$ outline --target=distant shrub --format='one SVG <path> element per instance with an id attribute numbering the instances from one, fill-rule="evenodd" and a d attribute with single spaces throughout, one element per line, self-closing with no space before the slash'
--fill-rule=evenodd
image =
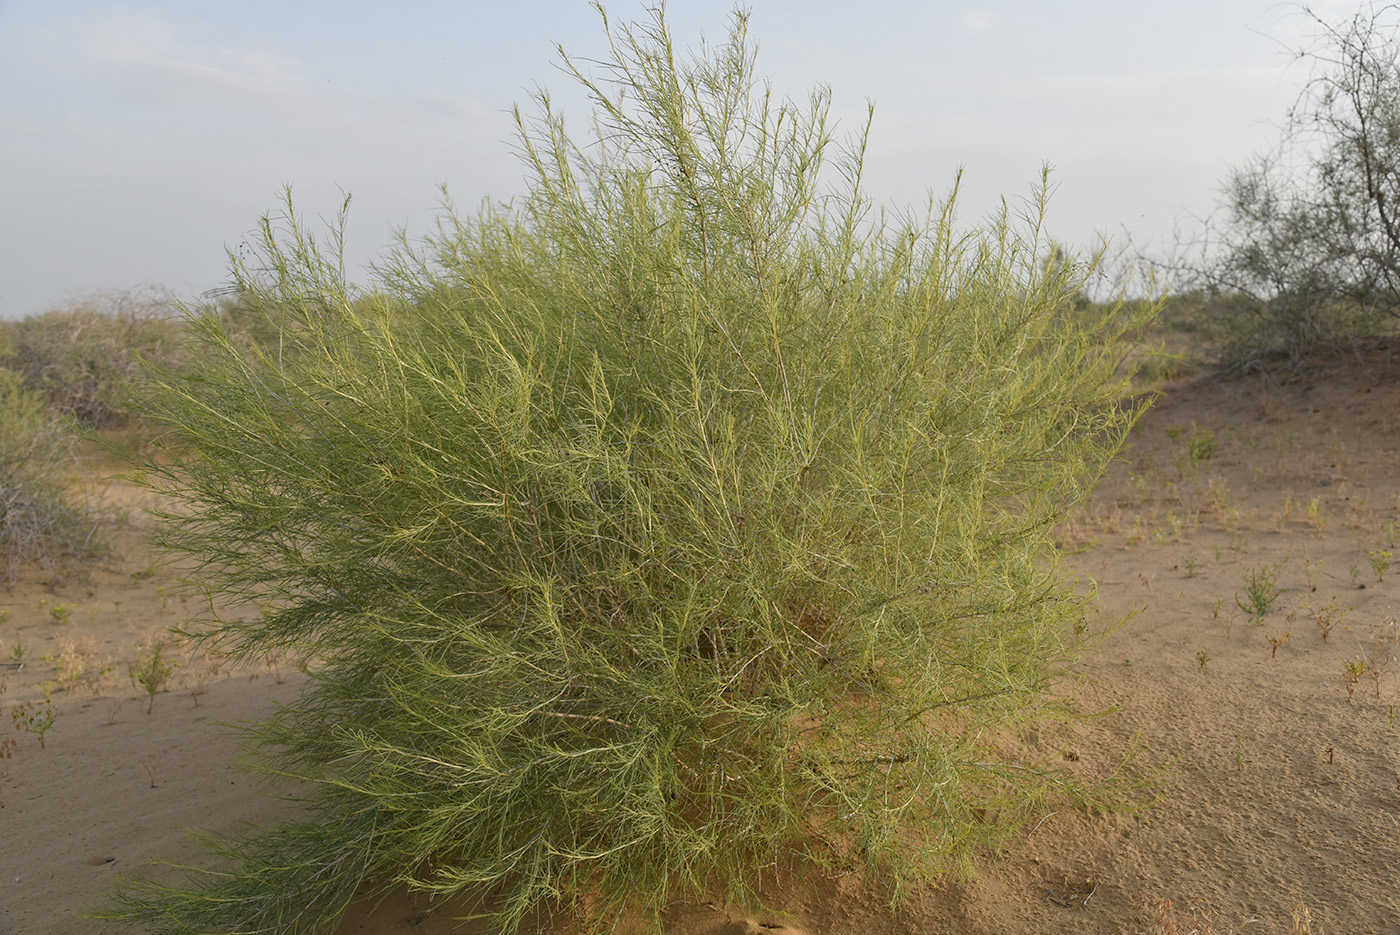
<path id="1" fill-rule="evenodd" d="M 73 462 L 70 434 L 52 413 L 42 396 L 24 388 L 19 375 L 0 367 L 0 585 L 10 586 L 26 567 L 52 572 L 63 567 L 69 560 L 82 557 L 95 548 L 95 523 L 84 510 L 73 503 L 68 488 Z"/>
<path id="2" fill-rule="evenodd" d="M 247 342 L 216 312 L 191 317 L 198 373 L 168 374 L 150 397 L 149 417 L 181 438 L 143 466 L 173 501 L 160 541 L 201 561 L 202 586 L 239 611 L 209 623 L 204 638 L 239 659 L 285 650 L 317 657 L 308 691 L 253 733 L 281 775 L 302 778 L 309 819 L 213 845 L 224 864 L 177 884 L 129 881 L 110 914 L 154 931 L 331 932 L 353 895 L 397 886 L 472 899 L 499 932 L 548 901 L 603 931 L 630 903 L 658 918 L 669 901 L 715 893 L 752 903 L 764 870 L 807 859 L 832 867 L 858 861 L 892 885 L 967 864 L 1054 798 L 1084 792 L 1048 756 L 1017 743 L 1020 729 L 1067 712 L 1048 692 L 1066 660 L 1086 599 L 1055 573 L 1054 524 L 1091 489 L 1140 409 L 1121 398 L 1117 336 L 1147 315 L 1074 315 L 1090 265 L 1044 261 L 1042 183 L 1023 232 L 1006 215 L 967 235 L 954 230 L 951 200 L 924 219 L 885 224 L 859 191 L 863 137 L 836 153 L 822 91 L 805 107 L 771 102 L 756 86 L 741 14 L 727 45 L 678 67 L 660 13 L 645 30 L 614 32 L 608 85 L 591 83 L 601 140 L 577 146 L 543 98 L 538 121 L 518 120 L 532 191 L 514 207 L 444 218 L 439 237 L 386 261 L 374 293 L 349 288 L 337 250 L 322 251 L 298 224 L 265 222 L 260 255 L 233 270 Z"/>
<path id="3" fill-rule="evenodd" d="M 130 419 L 130 395 L 143 376 L 142 361 L 170 364 L 179 358 L 181 337 L 172 306 L 157 294 L 142 292 L 96 294 L 75 301 L 69 305 L 15 322 L 0 323 L 0 365 L 20 375 L 28 389 L 42 393 L 54 410 L 93 428 L 120 426 Z"/>
<path id="4" fill-rule="evenodd" d="M 1309 76 L 1284 122 L 1280 146 L 1232 171 L 1224 182 L 1219 212 L 1191 250 L 1199 256 L 1171 264 L 1181 285 L 1207 292 L 1224 335 L 1218 347 L 1227 361 L 1246 366 L 1258 364 L 1271 354 L 1282 353 L 1293 359 L 1320 345 L 1396 334 L 1400 329 L 1400 199 L 1400 9 L 1392 4 L 1363 4 L 1343 21 L 1329 22 L 1305 6 L 1301 11 L 1313 21 L 1314 41 L 1296 54 L 1311 67 Z"/>

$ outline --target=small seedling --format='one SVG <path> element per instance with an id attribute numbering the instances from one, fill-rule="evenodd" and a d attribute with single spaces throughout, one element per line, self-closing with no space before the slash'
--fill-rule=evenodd
<path id="1" fill-rule="evenodd" d="M 1349 701 L 1353 698 L 1359 679 L 1366 671 L 1368 667 L 1365 658 L 1350 659 L 1344 663 L 1345 675 L 1345 684 Z"/>
<path id="2" fill-rule="evenodd" d="M 1328 603 L 1320 608 L 1314 608 L 1310 605 L 1304 604 L 1313 615 L 1324 642 L 1326 642 L 1332 629 L 1339 625 L 1352 608 L 1342 609 L 1338 604 L 1335 594 Z"/>
<path id="3" fill-rule="evenodd" d="M 1377 575 L 1378 583 L 1382 582 L 1385 571 L 1389 569 L 1394 554 L 1388 550 L 1370 550 L 1368 554 L 1373 569 Z"/>
<path id="4" fill-rule="evenodd" d="M 1400 629 L 1397 625 L 1396 617 L 1385 618 L 1376 634 L 1371 647 L 1366 653 L 1367 673 L 1374 683 L 1376 697 L 1381 698 L 1381 683 L 1387 672 L 1395 660 L 1395 648 L 1400 642 Z"/>
<path id="5" fill-rule="evenodd" d="M 1271 659 L 1276 657 L 1277 649 L 1288 642 L 1292 633 L 1286 632 L 1282 634 L 1276 634 L 1266 635 L 1266 639 L 1271 647 Z"/>
<path id="6" fill-rule="evenodd" d="M 28 648 L 21 642 L 16 642 L 9 654 L 9 658 L 15 663 L 23 663 L 29 654 Z"/>
<path id="7" fill-rule="evenodd" d="M 1304 557 L 1302 560 L 1307 578 L 1310 592 L 1315 592 L 1317 588 L 1317 566 L 1319 563 L 1308 557 Z"/>
<path id="8" fill-rule="evenodd" d="M 1350 566 L 1349 571 L 1350 577 L 1353 585 L 1357 584 L 1360 573 L 1360 566 L 1354 563 Z"/>
<path id="9" fill-rule="evenodd" d="M 1389 548 L 1392 549 L 1400 548 L 1400 522 L 1394 521 L 1387 521 L 1382 526 L 1382 531 L 1386 537 Z"/>
<path id="10" fill-rule="evenodd" d="M 1307 520 L 1319 535 L 1325 530 L 1327 523 L 1327 518 L 1321 497 L 1313 497 L 1309 502 L 1306 510 Z"/>
<path id="11" fill-rule="evenodd" d="M 1198 566 L 1198 558 L 1194 552 L 1185 558 L 1183 562 L 1187 578 L 1195 577 Z"/>
<path id="12" fill-rule="evenodd" d="M 1246 600 L 1242 600 L 1238 591 L 1235 596 L 1237 605 L 1257 622 L 1266 616 L 1273 602 L 1282 590 L 1276 586 L 1278 570 L 1275 566 L 1250 571 L 1243 579 Z"/>
<path id="13" fill-rule="evenodd" d="M 45 747 L 45 735 L 56 719 L 56 713 L 50 700 L 46 699 L 41 703 L 30 702 L 13 708 L 11 714 L 16 729 L 23 729 L 36 735 L 41 747 Z"/>
<path id="14" fill-rule="evenodd" d="M 1221 596 L 1214 601 L 1212 610 L 1213 614 L 1213 618 L 1218 620 L 1223 603 L 1225 597 Z"/>
<path id="15" fill-rule="evenodd" d="M 1197 651 L 1196 656 L 1200 669 L 1203 670 L 1211 657 L 1208 652 L 1203 649 Z"/>
<path id="16" fill-rule="evenodd" d="M 67 624 L 76 608 L 76 604 L 67 604 L 59 603 L 53 605 L 48 609 L 49 615 L 54 622 L 60 624 Z"/>
<path id="17" fill-rule="evenodd" d="M 138 647 L 136 661 L 129 666 L 129 674 L 133 685 L 141 688 L 148 694 L 147 714 L 151 714 L 155 695 L 164 689 L 171 675 L 178 666 L 176 662 L 163 660 L 162 655 L 165 645 L 163 641 L 156 641 L 149 650 Z"/>

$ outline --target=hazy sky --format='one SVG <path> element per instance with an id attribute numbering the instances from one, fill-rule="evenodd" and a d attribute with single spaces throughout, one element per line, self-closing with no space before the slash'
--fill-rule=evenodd
<path id="1" fill-rule="evenodd" d="M 343 190 L 353 195 L 348 242 L 352 266 L 383 251 L 399 228 L 425 233 L 438 211 L 440 184 L 465 208 L 521 192 L 523 174 L 511 151 L 510 106 L 545 85 L 581 130 L 589 116 L 584 99 L 556 67 L 555 43 L 579 57 L 600 56 L 605 41 L 598 14 L 583 0 L 337 2 L 0 0 L 0 317 L 32 314 L 86 291 L 156 284 L 193 296 L 225 281 L 225 251 L 246 238 L 291 183 L 299 214 L 333 215 Z M 858 127 L 868 98 L 877 106 L 865 178 L 871 196 L 905 206 L 947 192 L 960 165 L 965 168 L 961 216 L 973 222 L 1006 195 L 1024 195 L 1046 161 L 1056 168 L 1049 229 L 1059 239 L 1087 246 L 1100 234 L 1149 246 L 1170 239 L 1175 226 L 1209 211 L 1226 171 L 1277 140 L 1277 127 L 1306 73 L 1288 54 L 1311 34 L 1295 6 L 1252 0 L 1002 2 L 753 0 L 750 32 L 759 44 L 758 69 L 781 95 L 802 99 L 817 82 L 831 85 L 843 127 Z M 731 2 L 671 0 L 666 14 L 679 44 L 725 37 Z M 640 19 L 645 7 L 634 0 L 606 5 L 613 21 Z M 1314 4 L 1328 20 L 1348 15 L 1356 3 Z"/>

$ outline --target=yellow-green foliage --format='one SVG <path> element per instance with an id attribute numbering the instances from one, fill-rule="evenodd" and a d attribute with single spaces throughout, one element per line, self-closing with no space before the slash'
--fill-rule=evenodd
<path id="1" fill-rule="evenodd" d="M 1054 796 L 1082 791 L 1031 753 L 1005 746 L 1011 728 L 1064 712 L 1046 697 L 1085 600 L 1055 575 L 1054 525 L 1096 480 L 1137 413 L 1120 402 L 1115 336 L 1134 316 L 1075 317 L 1072 306 L 1093 266 L 1049 262 L 1037 220 L 959 233 L 950 200 L 923 219 L 882 222 L 858 191 L 863 138 L 846 151 L 832 143 L 824 91 L 802 106 L 772 102 L 755 82 L 741 15 L 726 47 L 679 65 L 660 17 L 637 32 L 616 30 L 606 83 L 592 84 L 602 140 L 575 146 L 547 102 L 519 131 L 532 190 L 517 206 L 444 217 L 440 237 L 387 260 L 372 292 L 350 290 L 335 249 L 323 254 L 302 228 L 266 229 L 258 266 L 233 269 L 244 310 L 281 338 L 243 345 L 215 312 L 195 317 L 199 378 L 166 380 L 149 414 L 182 440 L 145 467 L 182 504 L 165 519 L 164 544 L 201 557 L 208 589 L 264 611 L 211 622 L 208 639 L 242 659 L 279 651 L 319 657 L 310 691 L 256 732 L 277 771 L 304 778 L 312 820 L 214 846 L 233 866 L 178 887 L 131 883 L 114 913 L 162 931 L 327 932 L 360 884 L 480 896 L 500 931 L 547 897 L 601 928 L 630 902 L 651 911 L 712 890 L 752 902 L 762 868 L 794 858 L 865 861 L 894 884 L 961 864 Z"/>

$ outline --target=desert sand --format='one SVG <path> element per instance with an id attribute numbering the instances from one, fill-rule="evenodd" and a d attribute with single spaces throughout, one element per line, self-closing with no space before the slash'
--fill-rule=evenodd
<path id="1" fill-rule="evenodd" d="M 773 881 L 770 913 L 758 918 L 714 904 L 667 907 L 668 930 L 679 935 L 830 932 L 1042 935 L 1116 933 L 1324 932 L 1345 935 L 1400 932 L 1400 580 L 1400 348 L 1335 353 L 1268 376 L 1213 374 L 1167 385 L 1094 500 L 1061 529 L 1066 573 L 1097 584 L 1098 601 L 1082 635 L 1085 655 L 1059 689 L 1102 717 L 1027 739 L 1040 753 L 1087 779 L 1107 775 L 1133 750 L 1132 774 L 1151 782 L 1156 802 L 1133 813 L 1085 813 L 1063 806 L 1027 828 L 999 853 L 983 855 L 976 880 L 946 880 L 916 890 L 899 913 L 890 912 L 885 894 L 856 875 Z M 290 807 L 236 765 L 240 736 L 226 724 L 262 717 L 300 692 L 304 677 L 288 659 L 239 670 L 195 652 L 166 649 L 179 665 L 154 697 L 134 687 L 127 673 L 168 629 L 198 610 L 172 594 L 173 575 L 150 562 L 141 493 L 108 480 L 106 498 L 127 510 L 114 555 L 88 574 L 56 585 L 37 576 L 0 595 L 0 817 L 0 935 L 99 934 L 110 927 L 73 914 L 96 904 L 117 877 L 157 858 L 183 860 L 199 852 L 183 837 L 187 827 L 223 832 L 277 820 Z M 455 932 L 452 910 L 406 896 L 353 910 L 341 933 Z"/>

